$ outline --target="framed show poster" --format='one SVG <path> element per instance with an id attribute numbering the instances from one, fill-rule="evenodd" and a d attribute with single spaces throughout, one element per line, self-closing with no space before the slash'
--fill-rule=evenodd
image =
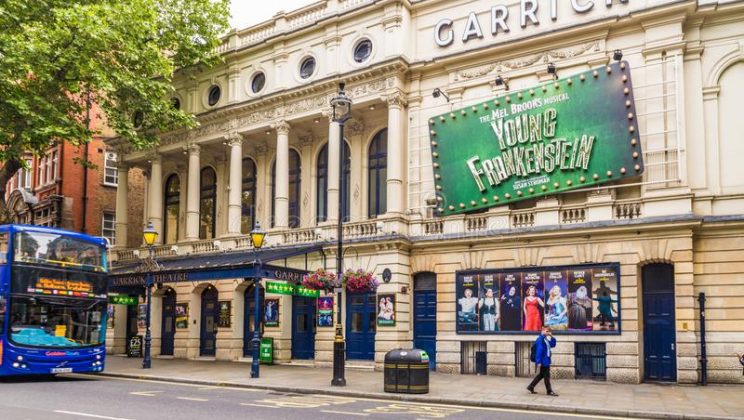
<path id="1" fill-rule="evenodd" d="M 279 327 L 279 299 L 271 298 L 273 299 L 265 299 L 264 318 L 264 323 L 266 327 Z"/>
<path id="2" fill-rule="evenodd" d="M 189 321 L 189 308 L 188 303 L 180 303 L 175 305 L 176 319 L 176 329 L 187 329 Z"/>
<path id="3" fill-rule="evenodd" d="M 394 326 L 396 321 L 395 320 L 395 294 L 379 294 L 378 297 L 377 322 L 377 326 Z"/>
<path id="4" fill-rule="evenodd" d="M 458 272 L 456 276 L 456 332 L 462 334 L 488 334 L 513 333 L 535 334 L 545 325 L 550 326 L 557 334 L 620 334 L 620 327 L 619 264 L 615 263 L 549 267 L 533 267 L 521 269 L 487 270 Z"/>
<path id="5" fill-rule="evenodd" d="M 142 329 L 146 328 L 147 310 L 147 304 L 139 304 L 138 307 L 137 318 L 137 322 L 138 328 Z"/>
<path id="6" fill-rule="evenodd" d="M 333 327 L 333 312 L 334 300 L 333 296 L 326 296 L 324 297 L 318 297 L 317 305 L 318 309 L 318 327 Z"/>
<path id="7" fill-rule="evenodd" d="M 223 328 L 229 328 L 231 325 L 231 301 L 219 301 L 219 310 L 218 327 Z"/>

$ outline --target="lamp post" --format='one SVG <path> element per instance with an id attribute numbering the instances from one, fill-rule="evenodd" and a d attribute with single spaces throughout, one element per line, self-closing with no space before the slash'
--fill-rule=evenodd
<path id="1" fill-rule="evenodd" d="M 151 303 L 153 279 L 153 272 L 157 266 L 154 259 L 154 253 L 153 246 L 158 236 L 158 232 L 154 228 L 150 221 L 143 232 L 143 238 L 145 243 L 148 248 L 148 261 L 146 264 L 147 271 L 146 280 L 147 295 L 146 296 L 146 324 L 145 345 L 143 363 L 143 369 L 147 369 L 151 368 Z"/>
<path id="2" fill-rule="evenodd" d="M 345 162 L 344 149 L 344 125 L 351 117 L 351 99 L 345 94 L 345 83 L 341 82 L 339 86 L 338 95 L 330 100 L 333 112 L 332 121 L 339 125 L 339 184 L 337 226 L 337 250 L 336 257 L 338 279 L 342 277 L 343 263 L 343 211 L 345 200 L 344 178 L 343 171 Z M 332 386 L 346 386 L 345 371 L 345 344 L 342 323 L 342 296 L 341 289 L 337 289 L 337 313 L 336 332 L 334 341 Z"/>
<path id="3" fill-rule="evenodd" d="M 254 329 L 252 341 L 252 349 L 253 351 L 251 369 L 251 378 L 259 378 L 260 340 L 260 288 L 260 283 L 261 279 L 260 274 L 254 277 Z M 250 233 L 251 243 L 256 254 L 255 261 L 256 270 L 260 273 L 261 261 L 258 255 L 258 251 L 263 245 L 266 232 L 261 229 L 260 222 L 256 221 L 255 227 Z"/>

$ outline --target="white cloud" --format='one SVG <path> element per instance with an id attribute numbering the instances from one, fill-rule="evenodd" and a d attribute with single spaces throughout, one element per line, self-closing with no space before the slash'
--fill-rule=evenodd
<path id="1" fill-rule="evenodd" d="M 230 10 L 232 15 L 230 21 L 231 27 L 241 29 L 263 22 L 272 18 L 277 12 L 282 11 L 288 12 L 315 2 L 312 0 L 231 0 Z"/>

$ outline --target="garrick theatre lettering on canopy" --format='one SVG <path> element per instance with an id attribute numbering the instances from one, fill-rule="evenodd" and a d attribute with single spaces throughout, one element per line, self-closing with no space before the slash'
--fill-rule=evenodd
<path id="1" fill-rule="evenodd" d="M 687 0 L 387 0 L 383 2 L 322 0 L 255 26 L 230 32 L 218 49 L 225 61 L 214 68 L 175 73 L 173 101 L 200 121 L 197 128 L 164 133 L 153 150 L 134 150 L 115 137 L 106 141 L 119 152 L 119 180 L 132 170 L 147 173 L 147 199 L 141 216 L 161 234 L 153 252 L 162 269 L 153 276 L 152 353 L 188 359 L 207 357 L 231 362 L 250 357 L 257 308 L 263 336 L 272 338 L 274 361 L 306 360 L 322 368 L 333 361 L 335 310 L 342 303 L 347 358 L 382 370 L 388 349 L 413 347 L 425 350 L 438 373 L 475 374 L 476 352 L 486 352 L 486 373 L 501 376 L 529 376 L 528 342 L 542 325 L 550 325 L 559 337 L 550 372 L 557 377 L 636 383 L 647 381 L 698 383 L 702 376 L 698 292 L 707 293 L 706 334 L 709 382 L 744 383 L 741 368 L 730 348 L 744 347 L 742 302 L 744 265 L 734 260 L 744 247 L 744 174 L 740 98 L 744 85 L 744 1 Z M 343 220 L 344 268 L 390 274 L 374 293 L 313 294 L 295 285 L 305 272 L 335 271 L 337 220 Z M 134 241 L 111 249 L 111 286 L 141 303 L 147 273 L 137 269 L 149 252 Z M 124 353 L 128 337 L 145 333 L 136 329 L 136 308 L 114 303 L 107 341 L 110 353 Z M 342 138 L 329 105 L 342 80 L 354 104 Z M 120 187 L 117 196 L 117 238 L 137 237 L 142 226 L 125 217 L 133 199 Z M 259 223 L 268 232 L 262 250 L 252 250 L 249 233 Z M 394 322 L 376 322 L 388 302 L 394 303 Z"/>

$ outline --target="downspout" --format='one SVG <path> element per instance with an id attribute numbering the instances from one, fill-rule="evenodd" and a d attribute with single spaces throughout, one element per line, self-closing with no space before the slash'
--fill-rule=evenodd
<path id="1" fill-rule="evenodd" d="M 86 221 L 87 217 L 88 191 L 88 176 L 89 154 L 89 141 L 86 141 L 84 152 L 83 175 L 82 216 L 81 233 L 87 233 L 87 225 Z M 91 97 L 90 93 L 88 90 L 86 101 L 86 127 L 89 133 L 90 132 L 91 118 L 90 119 Z"/>
<path id="2" fill-rule="evenodd" d="M 706 387 L 707 383 L 707 360 L 706 337 L 706 327 L 705 304 L 706 300 L 705 293 L 701 292 L 699 295 L 698 299 L 700 307 L 700 324 L 701 356 L 700 360 L 701 362 L 701 385 Z"/>

